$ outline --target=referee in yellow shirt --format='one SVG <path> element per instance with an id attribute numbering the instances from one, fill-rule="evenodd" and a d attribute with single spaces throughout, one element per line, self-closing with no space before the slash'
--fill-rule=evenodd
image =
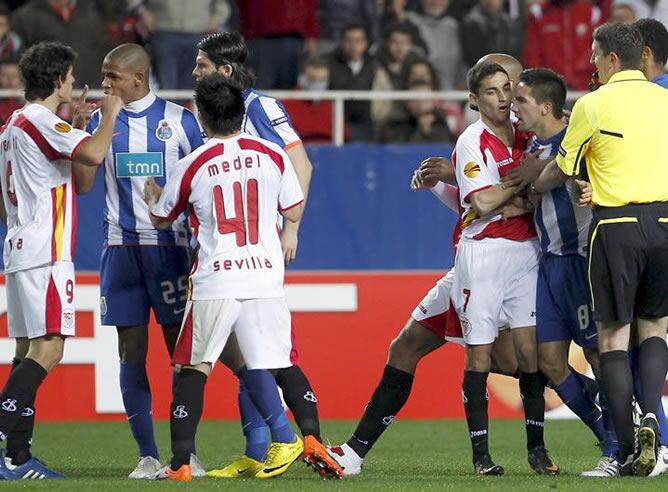
<path id="1" fill-rule="evenodd" d="M 592 61 L 597 68 L 602 87 L 578 100 L 574 106 L 568 127 L 556 160 L 549 163 L 532 186 L 536 192 L 542 193 L 581 173 L 581 163 L 585 160 L 592 187 L 593 219 L 590 231 L 589 258 L 589 278 L 594 314 L 598 329 L 601 375 L 604 390 L 614 421 L 620 447 L 619 455 L 611 466 L 610 475 L 634 474 L 647 476 L 655 466 L 659 430 L 656 417 L 668 368 L 668 349 L 665 338 L 668 325 L 668 154 L 666 144 L 665 118 L 668 113 L 668 91 L 646 80 L 640 69 L 644 41 L 636 27 L 619 23 L 602 25 L 594 33 Z M 637 318 L 640 347 L 640 377 L 643 417 L 639 434 L 641 448 L 639 456 L 633 460 L 634 441 L 632 411 L 633 385 L 628 356 L 631 322 Z"/>

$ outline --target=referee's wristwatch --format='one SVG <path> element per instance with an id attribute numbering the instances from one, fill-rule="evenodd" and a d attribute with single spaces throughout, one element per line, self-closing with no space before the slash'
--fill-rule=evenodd
<path id="1" fill-rule="evenodd" d="M 536 194 L 540 194 L 536 189 L 534 183 L 531 183 L 528 188 L 529 192 Z"/>

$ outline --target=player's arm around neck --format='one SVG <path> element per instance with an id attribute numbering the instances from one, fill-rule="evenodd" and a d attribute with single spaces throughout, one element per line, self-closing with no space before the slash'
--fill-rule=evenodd
<path id="1" fill-rule="evenodd" d="M 107 95 L 100 101 L 100 108 L 102 114 L 100 124 L 96 132 L 77 149 L 76 154 L 73 158 L 83 165 L 97 167 L 102 163 L 111 145 L 116 117 L 124 104 L 119 97 L 111 95 Z"/>
<path id="2" fill-rule="evenodd" d="M 474 193 L 470 198 L 470 202 L 474 210 L 479 217 L 484 217 L 491 214 L 496 213 L 498 209 L 508 201 L 513 198 L 516 193 L 521 190 L 517 188 L 503 188 L 503 185 L 498 184 Z"/>

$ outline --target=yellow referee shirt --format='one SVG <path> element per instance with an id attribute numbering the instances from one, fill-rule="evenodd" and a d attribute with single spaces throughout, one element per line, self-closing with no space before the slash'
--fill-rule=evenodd
<path id="1" fill-rule="evenodd" d="M 579 99 L 574 106 L 567 130 L 557 156 L 557 165 L 567 175 L 579 175 L 581 159 L 585 157 L 588 174 L 593 188 L 592 204 L 611 207 L 621 206 L 631 203 L 668 202 L 668 90 L 648 81 L 639 70 L 624 70 L 613 75 L 607 84 Z"/>

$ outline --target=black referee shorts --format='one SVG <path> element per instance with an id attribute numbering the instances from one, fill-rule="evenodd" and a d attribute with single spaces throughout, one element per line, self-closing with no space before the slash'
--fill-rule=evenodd
<path id="1" fill-rule="evenodd" d="M 657 202 L 646 204 L 633 204 L 620 207 L 595 207 L 589 238 L 589 278 L 595 321 L 628 323 L 635 318 L 653 319 L 668 316 L 668 202 Z"/>

